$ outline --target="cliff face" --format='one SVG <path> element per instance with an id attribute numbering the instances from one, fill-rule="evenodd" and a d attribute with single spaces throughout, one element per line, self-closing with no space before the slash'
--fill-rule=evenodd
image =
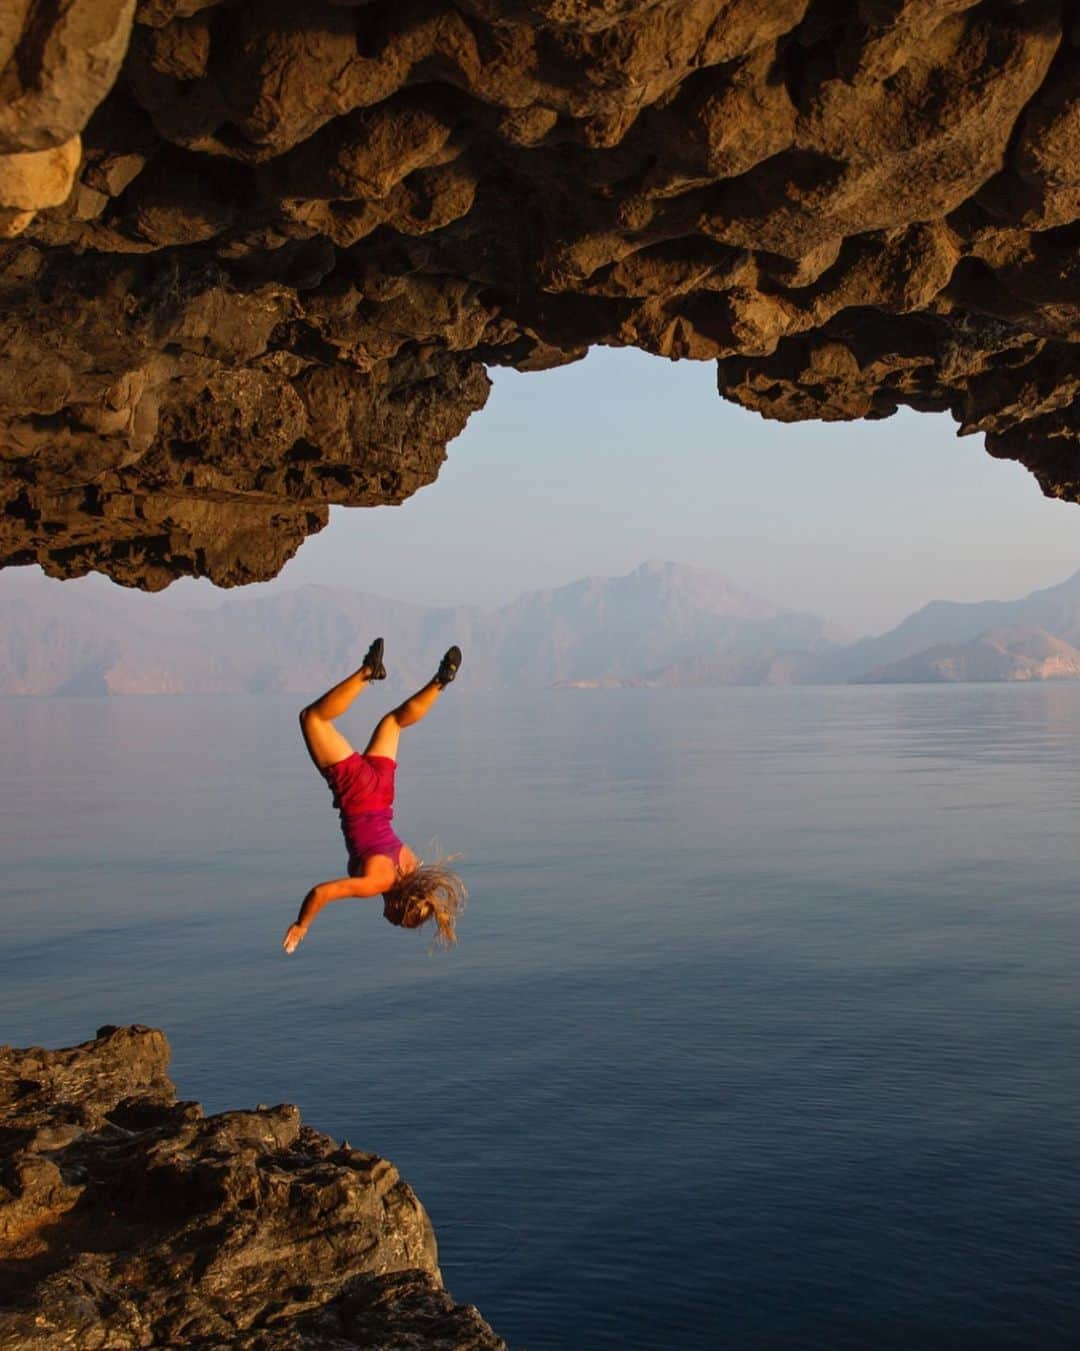
<path id="1" fill-rule="evenodd" d="M 178 1102 L 167 1073 L 168 1045 L 159 1030 L 103 1027 L 93 1041 L 61 1051 L 0 1049 L 0 1348 L 39 1351 L 199 1346 L 202 1351 L 274 1351 L 382 1346 L 492 1351 L 505 1345 L 470 1306 L 456 1306 L 441 1284 L 433 1230 L 422 1206 L 388 1161 L 341 1145 L 301 1124 L 297 1108 L 288 1105 L 205 1117 L 197 1103 Z"/>
<path id="2" fill-rule="evenodd" d="M 1048 493 L 1079 499 L 1080 181 L 1080 4 L 1075 0 L 454 0 L 291 1 L 287 0 L 19 0 L 0 20 L 0 564 L 37 561 L 58 577 L 95 569 L 152 590 L 185 573 L 231 584 L 269 577 L 326 518 L 328 504 L 398 503 L 437 474 L 446 442 L 485 401 L 491 364 L 535 370 L 578 359 L 591 344 L 632 345 L 667 357 L 717 361 L 720 394 L 777 419 L 884 417 L 900 406 L 950 411 L 964 432 L 985 432 L 991 454 L 1022 459 Z"/>

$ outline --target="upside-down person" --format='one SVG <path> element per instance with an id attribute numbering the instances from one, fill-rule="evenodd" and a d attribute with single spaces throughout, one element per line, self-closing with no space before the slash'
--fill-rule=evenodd
<path id="1" fill-rule="evenodd" d="M 432 920 L 436 926 L 436 941 L 448 946 L 456 942 L 455 922 L 467 896 L 460 878 L 439 861 L 426 864 L 395 834 L 392 824 L 396 764 L 400 731 L 421 721 L 457 674 L 463 656 L 455 645 L 446 652 L 433 679 L 378 722 L 363 754 L 357 753 L 334 724 L 369 682 L 386 678 L 381 637 L 373 642 L 360 669 L 301 711 L 300 723 L 307 750 L 331 789 L 348 849 L 348 876 L 313 886 L 303 901 L 297 920 L 287 930 L 282 944 L 287 954 L 295 951 L 316 915 L 329 903 L 346 899 L 383 897 L 383 915 L 392 924 L 413 930 Z"/>

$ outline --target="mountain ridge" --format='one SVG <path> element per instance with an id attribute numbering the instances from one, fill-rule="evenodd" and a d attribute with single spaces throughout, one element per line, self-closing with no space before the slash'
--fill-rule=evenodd
<path id="1" fill-rule="evenodd" d="M 1063 581 L 1034 591 L 1014 600 L 991 600 L 972 602 L 932 600 L 883 634 L 858 640 L 821 669 L 822 683 L 854 679 L 861 673 L 916 654 L 937 644 L 967 642 L 992 629 L 1025 627 L 1043 629 L 1069 641 L 1080 642 L 1080 573 L 1079 569 Z"/>
<path id="2" fill-rule="evenodd" d="M 268 596 L 230 596 L 214 609 L 148 610 L 143 596 L 70 583 L 59 584 L 38 575 L 0 585 L 0 694 L 316 692 L 359 664 L 373 634 L 385 633 L 393 654 L 391 688 L 412 688 L 430 676 L 444 648 L 457 641 L 468 653 L 461 680 L 465 688 L 541 687 L 574 680 L 640 681 L 643 672 L 710 652 L 750 655 L 765 646 L 823 650 L 834 645 L 840 633 L 818 616 L 781 608 L 717 575 L 683 565 L 652 560 L 619 577 L 582 577 L 562 586 L 532 591 L 490 611 L 474 606 L 425 607 L 347 588 L 312 585 Z"/>
<path id="3" fill-rule="evenodd" d="M 350 588 L 315 583 L 269 595 L 228 595 L 215 608 L 163 608 L 144 595 L 97 580 L 59 583 L 34 573 L 0 575 L 0 695 L 277 693 L 312 694 L 358 666 L 373 634 L 384 633 L 392 656 L 390 689 L 406 691 L 428 679 L 443 649 L 457 641 L 467 652 L 461 684 L 472 689 L 575 687 L 870 683 L 955 679 L 1073 679 L 1072 651 L 1080 652 L 1080 573 L 1012 601 L 931 601 L 883 634 L 845 642 L 843 632 L 820 615 L 784 608 L 709 571 L 655 558 L 620 576 L 590 575 L 559 586 L 529 591 L 500 606 L 424 606 Z M 1048 639 L 1066 647 L 1042 654 Z"/>
<path id="4" fill-rule="evenodd" d="M 938 644 L 911 656 L 873 670 L 856 680 L 859 684 L 980 682 L 1070 680 L 1080 679 L 1080 649 L 1041 628 L 990 629 L 965 643 Z"/>

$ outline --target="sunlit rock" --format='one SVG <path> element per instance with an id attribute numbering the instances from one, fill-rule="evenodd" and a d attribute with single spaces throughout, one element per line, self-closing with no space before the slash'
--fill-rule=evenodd
<path id="1" fill-rule="evenodd" d="M 102 1028 L 92 1042 L 60 1051 L 0 1047 L 0 1207 L 0 1345 L 27 1351 L 53 1351 L 57 1348 L 227 1348 L 231 1351 L 309 1351 L 327 1347 L 414 1346 L 440 1351 L 496 1351 L 505 1346 L 472 1307 L 455 1305 L 441 1283 L 433 1229 L 416 1196 L 388 1161 L 335 1142 L 302 1124 L 297 1108 L 287 1105 L 205 1116 L 197 1103 L 178 1101 L 167 1072 L 169 1049 L 163 1033 L 146 1027 Z"/>

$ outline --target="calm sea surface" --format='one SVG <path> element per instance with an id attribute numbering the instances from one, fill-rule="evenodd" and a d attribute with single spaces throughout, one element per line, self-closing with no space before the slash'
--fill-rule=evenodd
<path id="1" fill-rule="evenodd" d="M 327 909 L 292 960 L 278 941 L 309 884 L 340 872 L 343 850 L 326 788 L 303 755 L 293 699 L 0 701 L 3 944 L 0 953 L 0 1041 L 59 1045 L 89 1038 L 100 1023 L 139 1021 L 167 1029 L 179 1091 L 213 1110 L 295 1100 L 311 1125 L 394 1159 L 433 1215 L 447 1284 L 459 1300 L 476 1303 L 514 1348 L 1076 1348 L 1080 1343 L 1080 899 L 1078 895 L 1080 686 L 972 686 L 803 690 L 550 692 L 531 699 L 449 693 L 429 720 L 403 738 L 397 823 L 408 841 L 460 851 L 472 898 L 456 953 L 430 956 L 422 938 L 391 929 L 369 901 Z M 361 744 L 381 702 L 366 694 L 344 724 Z"/>

